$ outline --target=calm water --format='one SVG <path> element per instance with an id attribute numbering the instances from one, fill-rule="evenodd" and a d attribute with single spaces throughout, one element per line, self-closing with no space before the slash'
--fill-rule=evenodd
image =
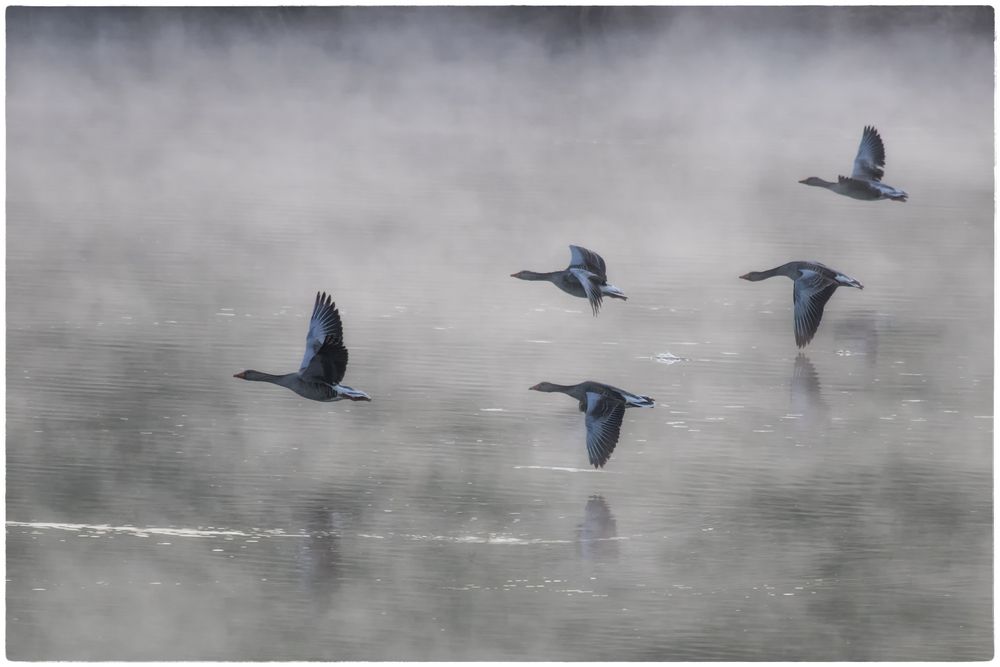
<path id="1" fill-rule="evenodd" d="M 552 50 L 535 34 L 473 21 L 442 46 L 447 20 L 378 23 L 330 45 L 307 31 L 245 36 L 233 29 L 215 43 L 162 16 L 144 41 L 111 23 L 96 34 L 60 32 L 62 16 L 9 11 L 7 134 L 7 656 L 13 659 L 533 659 L 546 660 L 807 659 L 982 659 L 992 656 L 993 37 L 942 22 L 880 32 L 869 42 L 816 8 L 818 30 L 790 29 L 777 9 L 772 30 L 742 32 L 737 14 L 682 13 L 639 41 L 606 37 L 598 47 Z M 351 361 L 345 382 L 374 396 L 372 403 L 315 404 L 278 387 L 232 379 L 240 369 L 288 372 L 297 368 L 315 291 L 331 290 L 342 312 Z M 571 384 L 587 378 L 655 397 L 657 409 L 628 411 L 617 450 L 604 471 L 588 470 L 582 417 L 571 398 L 526 391 L 541 379 Z M 813 344 L 798 354 L 792 337 L 790 281 L 743 282 L 736 276 L 796 259 L 817 259 L 860 279 L 867 289 L 837 291 Z M 886 181 L 910 192 L 910 202 L 855 202 L 795 181 L 846 172 L 867 123 L 877 124 L 887 145 Z M 550 285 L 513 280 L 512 271 L 563 269 L 573 242 L 598 250 L 629 302 L 607 302 L 600 316 Z"/>

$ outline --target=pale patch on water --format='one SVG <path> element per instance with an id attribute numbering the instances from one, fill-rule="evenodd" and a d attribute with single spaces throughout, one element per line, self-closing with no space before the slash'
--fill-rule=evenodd
<path id="1" fill-rule="evenodd" d="M 75 532 L 91 532 L 100 535 L 112 533 L 131 534 L 138 537 L 147 537 L 151 535 L 164 535 L 180 537 L 205 538 L 211 538 L 250 537 L 254 538 L 269 537 L 306 537 L 306 534 L 289 534 L 280 529 L 253 529 L 246 531 L 229 529 L 197 528 L 146 527 L 142 528 L 131 526 L 120 526 L 48 522 L 30 522 L 6 521 L 7 527 L 20 527 L 31 528 L 37 531 L 46 530 L 59 530 Z"/>
<path id="2" fill-rule="evenodd" d="M 658 363 L 666 364 L 668 365 L 684 361 L 688 361 L 688 359 L 677 356 L 669 352 L 664 352 L 656 355 L 655 360 Z"/>
<path id="3" fill-rule="evenodd" d="M 445 542 L 459 544 L 487 544 L 492 545 L 515 546 L 546 544 L 573 544 L 574 540 L 559 538 L 541 538 L 519 537 L 505 533 L 493 533 L 466 535 L 402 534 L 404 533 L 384 535 L 365 533 L 359 533 L 357 537 L 368 539 L 402 539 L 410 541 L 429 542 Z M 622 541 L 630 538 L 617 536 L 605 538 L 591 538 L 587 541 Z"/>
<path id="4" fill-rule="evenodd" d="M 596 469 L 583 469 L 567 467 L 549 466 L 541 466 L 533 465 L 529 466 L 517 465 L 512 467 L 515 469 L 523 469 L 546 470 L 566 472 L 592 473 L 613 474 L 621 474 L 611 471 L 604 471 Z"/>
<path id="5" fill-rule="evenodd" d="M 448 542 L 468 544 L 516 545 L 551 544 L 570 544 L 573 540 L 563 539 L 531 538 L 521 538 L 510 535 L 490 533 L 486 535 L 449 536 L 445 535 L 401 535 L 405 538 L 414 541 L 425 541 Z"/>

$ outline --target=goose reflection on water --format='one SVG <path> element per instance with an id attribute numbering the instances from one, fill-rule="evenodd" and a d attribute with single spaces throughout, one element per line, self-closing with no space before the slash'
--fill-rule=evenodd
<path id="1" fill-rule="evenodd" d="M 301 584 L 308 592 L 308 597 L 318 604 L 329 604 L 345 576 L 342 570 L 342 553 L 341 536 L 350 519 L 343 513 L 325 506 L 315 506 L 308 510 L 307 525 L 308 537 L 297 544 L 296 562 Z"/>
<path id="2" fill-rule="evenodd" d="M 813 364 L 805 354 L 799 353 L 796 357 L 790 382 L 790 413 L 801 416 L 800 422 L 806 427 L 829 419 L 830 409 L 822 395 L 819 376 Z"/>
<path id="3" fill-rule="evenodd" d="M 603 497 L 599 495 L 592 495 L 585 505 L 583 522 L 577 527 L 577 544 L 579 556 L 584 559 L 598 562 L 618 560 L 617 522 L 609 506 Z"/>

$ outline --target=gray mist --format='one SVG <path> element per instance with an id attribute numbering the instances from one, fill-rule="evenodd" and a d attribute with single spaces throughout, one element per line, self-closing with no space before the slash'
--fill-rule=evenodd
<path id="1" fill-rule="evenodd" d="M 976 660 L 992 657 L 994 61 L 991 8 L 619 8 L 7 9 L 7 657 L 18 660 L 719 660 Z M 373 403 L 309 402 L 280 387 L 232 378 L 244 368 L 282 374 L 297 370 L 315 292 L 331 291 L 342 313 L 350 361 L 345 382 L 372 395 Z M 571 398 L 527 391 L 542 380 L 570 384 L 588 378 L 656 398 L 656 409 L 627 411 L 617 448 L 603 471 L 587 467 L 583 417 Z M 783 277 L 751 284 L 737 276 L 799 259 L 821 261 L 862 281 L 865 290 L 838 289 L 811 344 L 800 355 L 792 334 L 792 283 Z M 607 300 L 597 319 L 583 300 L 509 274 L 565 268 L 571 242 L 599 251 L 628 302 Z M 865 124 L 886 140 L 885 181 L 910 193 L 907 203 L 855 201 L 796 181 L 848 174 Z"/>

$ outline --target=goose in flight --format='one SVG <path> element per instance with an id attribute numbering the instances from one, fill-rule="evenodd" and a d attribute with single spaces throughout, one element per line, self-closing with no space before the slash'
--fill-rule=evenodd
<path id="1" fill-rule="evenodd" d="M 551 282 L 565 292 L 577 297 L 587 298 L 596 317 L 602 304 L 603 296 L 626 300 L 626 295 L 617 287 L 607 282 L 606 267 L 604 259 L 596 253 L 580 246 L 570 245 L 571 262 L 565 270 L 542 273 L 524 270 L 510 275 L 513 277 L 526 280 Z"/>
<path id="2" fill-rule="evenodd" d="M 880 182 L 884 173 L 885 153 L 883 142 L 877 130 L 872 126 L 865 126 L 862 138 L 850 177 L 839 175 L 836 183 L 829 182 L 817 177 L 809 177 L 798 182 L 803 184 L 823 187 L 839 194 L 861 200 L 874 200 L 887 199 L 903 202 L 907 201 L 908 194 L 904 191 Z"/>
<path id="3" fill-rule="evenodd" d="M 777 276 L 786 276 L 794 281 L 793 290 L 794 328 L 796 343 L 799 348 L 805 347 L 813 338 L 819 326 L 825 305 L 839 286 L 846 286 L 864 289 L 863 285 L 857 280 L 817 262 L 803 261 L 793 261 L 769 270 L 744 274 L 739 278 L 750 281 L 758 281 Z"/>
<path id="4" fill-rule="evenodd" d="M 282 375 L 273 375 L 253 370 L 248 370 L 235 374 L 234 377 L 250 381 L 270 382 L 290 389 L 304 398 L 325 402 L 347 399 L 355 401 L 370 401 L 371 397 L 366 393 L 341 384 L 348 362 L 348 350 L 344 345 L 340 315 L 331 297 L 322 292 L 317 294 L 306 340 L 306 349 L 299 371 Z"/>
<path id="5" fill-rule="evenodd" d="M 637 395 L 606 384 L 592 381 L 585 381 L 578 384 L 567 386 L 544 382 L 531 386 L 530 390 L 545 392 L 559 392 L 564 393 L 578 400 L 580 411 L 585 413 L 585 421 L 587 433 L 586 443 L 590 463 L 596 468 L 603 467 L 610 457 L 618 441 L 625 408 L 636 407 L 654 407 L 654 400 L 650 397 Z"/>

